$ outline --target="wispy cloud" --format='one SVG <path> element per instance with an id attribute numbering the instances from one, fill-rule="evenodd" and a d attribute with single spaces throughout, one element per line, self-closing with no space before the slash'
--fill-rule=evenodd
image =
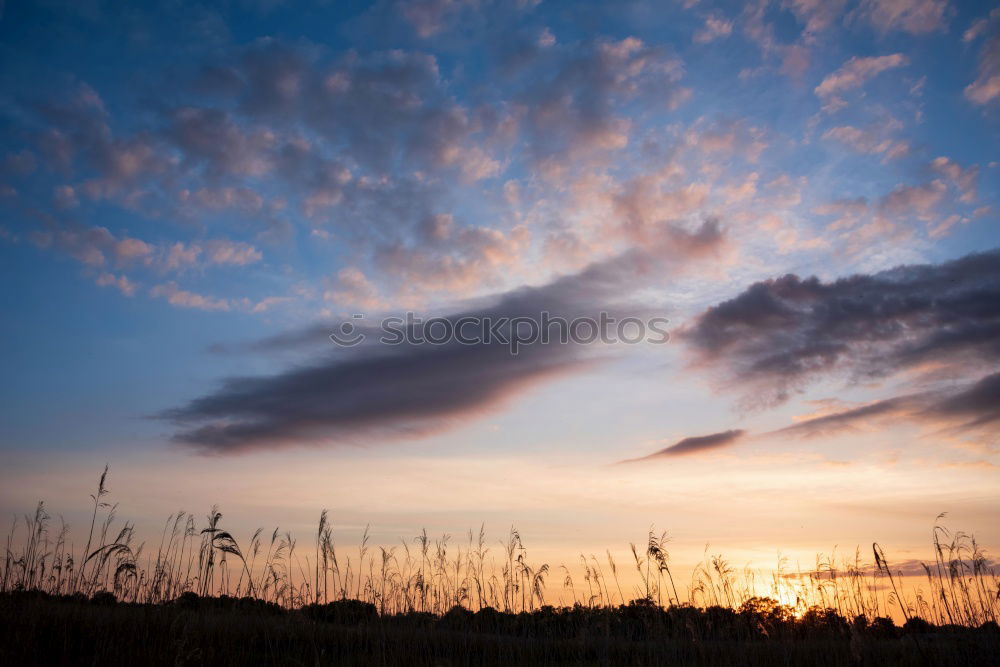
<path id="1" fill-rule="evenodd" d="M 986 105 L 995 102 L 1000 96 L 1000 10 L 994 9 L 987 18 L 983 19 L 965 33 L 966 41 L 973 41 L 981 34 L 987 34 L 985 42 L 980 49 L 977 76 L 975 80 L 966 87 L 964 92 L 967 99 L 976 105 Z"/>
<path id="2" fill-rule="evenodd" d="M 863 0 L 857 10 L 858 15 L 867 20 L 880 31 L 900 30 L 916 35 L 929 33 L 945 29 L 949 19 L 954 11 L 947 0 Z"/>
<path id="3" fill-rule="evenodd" d="M 827 97 L 860 87 L 867 81 L 882 72 L 891 69 L 905 66 L 909 61 L 905 55 L 898 53 L 888 55 L 871 57 L 852 57 L 844 65 L 834 72 L 826 76 L 815 89 L 815 93 L 821 97 Z"/>
<path id="4" fill-rule="evenodd" d="M 657 452 L 641 458 L 625 460 L 621 463 L 632 463 L 682 455 L 692 454 L 728 446 L 743 438 L 746 434 L 745 430 L 735 429 L 708 435 L 686 437 Z"/>
<path id="5" fill-rule="evenodd" d="M 984 431 L 991 442 L 997 439 L 997 423 L 1000 419 L 1000 372 L 985 376 L 972 383 L 961 384 L 957 387 L 904 395 L 872 402 L 861 406 L 820 416 L 805 419 L 773 433 L 777 435 L 796 435 L 809 437 L 834 434 L 844 430 L 864 426 L 883 426 L 889 422 L 903 419 L 960 432 Z"/>

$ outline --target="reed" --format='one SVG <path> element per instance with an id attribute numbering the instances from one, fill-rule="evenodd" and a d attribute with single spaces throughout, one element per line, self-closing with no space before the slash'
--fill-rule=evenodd
<path id="1" fill-rule="evenodd" d="M 267 541 L 259 528 L 243 543 L 223 527 L 223 514 L 214 506 L 202 521 L 182 509 L 168 517 L 154 551 L 136 539 L 132 523 L 117 520 L 117 505 L 108 502 L 108 468 L 104 469 L 88 510 L 92 520 L 82 552 L 75 553 L 64 521 L 53 531 L 48 511 L 41 501 L 33 513 L 14 519 L 7 537 L 0 582 L 0 592 L 37 591 L 54 595 L 112 595 L 118 601 L 159 605 L 193 592 L 201 597 L 250 598 L 292 609 L 350 599 L 373 605 L 380 615 L 419 613 L 443 616 L 456 607 L 474 611 L 490 608 L 509 613 L 534 612 L 554 604 L 609 610 L 632 602 L 666 608 L 764 609 L 776 617 L 800 617 L 823 609 L 847 619 L 864 619 L 869 623 L 888 616 L 940 625 L 976 627 L 997 622 L 1000 609 L 1000 579 L 996 568 L 971 534 L 949 531 L 938 518 L 931 532 L 933 560 L 919 564 L 920 576 L 894 568 L 879 545 L 873 545 L 871 563 L 857 549 L 849 558 L 818 554 L 814 570 L 790 572 L 782 559 L 768 574 L 749 568 L 738 570 L 720 555 L 706 554 L 685 586 L 678 587 L 668 550 L 669 535 L 650 529 L 643 547 L 630 544 L 635 573 L 630 595 L 622 586 L 620 570 L 609 549 L 605 568 L 595 555 L 581 556 L 575 568 L 559 563 L 561 578 L 555 592 L 548 588 L 553 568 L 531 560 L 518 529 L 512 526 L 494 551 L 482 525 L 477 532 L 470 530 L 464 548 L 447 534 L 433 540 L 424 530 L 409 542 L 372 547 L 367 526 L 355 553 L 339 550 L 328 511 L 320 512 L 314 546 L 303 553 L 292 535 L 275 527 Z"/>

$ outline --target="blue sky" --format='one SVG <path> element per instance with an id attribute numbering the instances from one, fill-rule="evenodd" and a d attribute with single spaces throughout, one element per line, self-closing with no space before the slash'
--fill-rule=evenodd
<path id="1" fill-rule="evenodd" d="M 1000 11 L 992 4 L 948 0 L 564 3 L 519 1 L 137 3 L 124 10 L 109 2 L 0 2 L 0 340 L 2 348 L 0 447 L 13 462 L 4 506 L 22 506 L 34 492 L 30 472 L 65 454 L 76 465 L 122 459 L 140 480 L 166 455 L 196 464 L 208 453 L 268 469 L 283 455 L 321 463 L 350 461 L 358 476 L 394 460 L 382 484 L 399 483 L 409 458 L 483 465 L 502 451 L 517 470 L 521 456 L 578 457 L 580 480 L 617 461 L 654 455 L 640 471 L 613 473 L 624 486 L 646 484 L 665 459 L 698 477 L 723 468 L 749 494 L 761 478 L 741 479 L 735 460 L 767 461 L 779 491 L 814 465 L 910 467 L 897 503 L 933 478 L 949 474 L 978 493 L 953 501 L 974 516 L 996 498 L 996 415 L 978 405 L 997 366 L 996 351 L 981 337 L 997 323 L 995 262 L 969 257 L 999 245 Z M 506 308 L 585 312 L 616 308 L 667 315 L 677 336 L 669 345 L 533 351 L 513 366 L 489 353 L 440 359 L 407 349 L 386 372 L 381 350 L 335 351 L 323 332 L 352 315 L 489 313 Z M 867 300 L 897 289 L 922 308 L 891 313 Z M 763 307 L 779 303 L 797 313 L 785 326 L 770 327 Z M 816 285 L 767 282 L 788 274 L 819 277 Z M 832 497 L 854 489 L 846 470 Z M 794 360 L 771 358 L 777 348 L 799 353 Z M 714 442 L 686 438 L 741 433 Z M 461 503 L 446 497 L 426 512 Z M 469 502 L 468 519 L 487 506 Z M 962 344 L 942 342 L 945 329 Z"/>

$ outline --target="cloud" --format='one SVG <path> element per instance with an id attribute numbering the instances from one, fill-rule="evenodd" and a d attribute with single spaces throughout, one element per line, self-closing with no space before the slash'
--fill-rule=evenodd
<path id="1" fill-rule="evenodd" d="M 900 30 L 917 35 L 946 29 L 948 19 L 953 12 L 947 0 L 863 0 L 857 11 L 861 17 L 867 20 L 880 31 Z"/>
<path id="2" fill-rule="evenodd" d="M 582 362 L 566 347 L 512 357 L 503 345 L 475 346 L 450 345 L 443 347 L 410 348 L 397 354 L 361 356 L 348 360 L 334 360 L 267 378 L 239 378 L 226 381 L 218 391 L 163 415 L 180 424 L 198 423 L 174 436 L 176 441 L 210 452 L 223 453 L 304 443 L 360 443 L 369 438 L 415 437 L 446 428 L 456 421 L 495 408 L 536 381 L 574 368 Z"/>
<path id="3" fill-rule="evenodd" d="M 398 160 L 414 169 L 455 170 L 466 183 L 496 176 L 503 166 L 493 153 L 509 119 L 493 106 L 472 109 L 456 101 L 442 78 L 436 57 L 431 54 L 398 50 L 360 54 L 352 51 L 332 59 L 320 57 L 320 51 L 265 38 L 250 45 L 235 62 L 210 68 L 230 72 L 223 80 L 211 79 L 201 83 L 220 96 L 237 102 L 239 114 L 231 114 L 219 109 L 183 107 L 174 112 L 172 137 L 186 153 L 201 157 L 218 171 L 262 173 L 279 164 L 278 175 L 303 187 L 305 198 L 336 201 L 352 170 L 358 167 L 385 175 Z M 315 141 L 307 140 L 299 128 L 306 128 L 338 151 L 321 150 Z M 246 126 L 254 122 L 265 129 Z"/>
<path id="4" fill-rule="evenodd" d="M 791 10 L 800 20 L 805 22 L 804 35 L 809 40 L 814 39 L 816 35 L 823 32 L 833 25 L 843 12 L 847 0 L 790 0 L 787 4 Z"/>
<path id="5" fill-rule="evenodd" d="M 988 16 L 975 20 L 963 34 L 962 41 L 967 43 L 971 42 L 988 33 L 992 22 L 1000 18 L 1000 8 L 996 8 L 991 11 Z"/>
<path id="6" fill-rule="evenodd" d="M 98 176 L 86 185 L 91 193 L 111 194 L 122 190 L 144 175 L 163 172 L 169 167 L 169 161 L 156 150 L 155 139 L 147 133 L 140 133 L 128 138 L 115 137 L 110 126 L 110 116 L 100 95 L 86 83 L 79 83 L 65 98 L 36 105 L 30 110 L 50 126 L 38 138 L 40 152 L 52 167 L 67 172 L 74 160 L 92 169 Z M 63 203 L 76 201 L 71 188 L 62 192 Z"/>
<path id="7" fill-rule="evenodd" d="M 83 264 L 93 267 L 104 266 L 110 258 L 119 264 L 127 264 L 137 261 L 146 261 L 152 254 L 154 250 L 153 246 L 137 238 L 125 237 L 121 238 L 117 237 L 105 227 L 88 227 L 78 224 L 45 217 L 47 230 L 33 232 L 29 237 L 37 246 L 42 248 L 55 247 Z"/>
<path id="8" fill-rule="evenodd" d="M 71 209 L 79 206 L 79 201 L 75 190 L 72 186 L 66 185 L 56 187 L 53 198 L 55 206 L 61 209 Z"/>
<path id="9" fill-rule="evenodd" d="M 989 73 L 991 74 L 981 76 L 966 88 L 965 93 L 968 98 L 975 103 L 981 105 L 986 104 L 1000 97 L 1000 73 Z M 994 67 L 993 72 L 999 68 Z"/>
<path id="10" fill-rule="evenodd" d="M 176 242 L 165 249 L 163 256 L 160 262 L 165 269 L 176 271 L 188 266 L 192 266 L 196 264 L 202 252 L 202 248 L 197 244 L 188 245 L 182 242 Z"/>
<path id="11" fill-rule="evenodd" d="M 415 239 L 409 242 L 382 243 L 376 246 L 372 259 L 380 274 L 394 284 L 397 298 L 409 303 L 425 300 L 435 293 L 467 294 L 491 285 L 497 285 L 503 272 L 508 271 L 519 262 L 530 241 L 530 233 L 526 227 L 519 226 L 507 232 L 483 226 L 458 226 L 450 214 L 438 214 L 424 219 L 418 226 Z"/>
<path id="12" fill-rule="evenodd" d="M 495 91 L 468 93 L 430 53 L 404 50 L 333 52 L 319 45 L 268 38 L 217 51 L 178 87 L 127 119 L 111 110 L 133 111 L 119 97 L 108 105 L 93 88 L 81 83 L 57 101 L 17 109 L 17 133 L 35 144 L 4 159 L 4 167 L 21 173 L 37 162 L 74 180 L 49 192 L 44 206 L 95 212 L 87 203 L 107 200 L 141 217 L 214 225 L 230 224 L 244 232 L 248 220 L 263 227 L 254 238 L 264 242 L 302 222 L 311 234 L 351 246 L 352 263 L 390 301 L 411 303 L 503 289 L 531 255 L 534 228 L 544 240 L 550 230 L 513 221 L 490 196 L 493 181 L 517 164 L 518 178 L 568 184 L 582 172 L 604 165 L 630 143 L 636 106 L 669 112 L 685 99 L 682 62 L 667 49 L 632 38 L 539 43 L 539 29 L 532 29 L 521 69 L 503 62 L 503 46 L 485 55 L 486 76 L 498 82 Z M 211 242 L 183 237 L 171 239 L 134 258 L 155 271 L 180 271 L 212 265 L 244 266 L 262 261 L 262 251 L 243 241 Z M 113 256 L 106 247 L 64 239 L 62 244 L 51 230 L 39 243 L 73 248 L 74 255 L 97 267 Z M 441 214 L 457 218 L 449 239 L 421 237 L 422 221 Z M 484 184 L 479 199 L 487 210 L 468 211 L 469 184 Z M 440 3 L 446 17 L 462 3 Z M 581 251 L 574 268 L 595 257 Z M 691 201 L 707 189 L 692 188 Z M 551 197 L 553 207 L 562 190 L 557 187 Z"/>
<path id="13" fill-rule="evenodd" d="M 240 242 L 221 240 L 211 240 L 205 243 L 207 260 L 211 263 L 218 265 L 229 265 L 242 266 L 259 261 L 262 257 L 262 253 L 251 244 Z"/>
<path id="14" fill-rule="evenodd" d="M 230 175 L 261 176 L 271 171 L 275 165 L 268 151 L 276 145 L 276 137 L 272 131 L 264 129 L 248 130 L 240 126 L 227 112 L 220 109 L 185 106 L 172 111 L 167 134 L 184 153 L 187 161 L 192 164 L 203 164 L 211 177 Z"/>
<path id="15" fill-rule="evenodd" d="M 219 188 L 211 188 L 203 187 L 194 191 L 183 189 L 179 191 L 178 198 L 183 202 L 188 202 L 194 204 L 203 209 L 216 210 L 235 209 L 245 213 L 254 213 L 260 211 L 264 205 L 264 201 L 260 194 L 248 187 L 240 186 L 227 186 Z"/>
<path id="16" fill-rule="evenodd" d="M 260 261 L 263 255 L 256 247 L 247 243 L 221 239 L 212 239 L 207 241 L 190 243 L 176 242 L 168 246 L 161 247 L 154 262 L 157 267 L 167 271 L 180 271 L 201 264 L 205 266 L 213 265 L 222 266 L 245 266 Z"/>
<path id="17" fill-rule="evenodd" d="M 836 71 L 826 76 L 820 84 L 815 88 L 815 92 L 819 97 L 824 98 L 852 89 L 862 86 L 865 82 L 884 71 L 906 65 L 909 61 L 907 57 L 899 53 L 889 55 L 872 57 L 852 57 Z"/>
<path id="18" fill-rule="evenodd" d="M 113 237 L 106 228 L 99 227 L 86 229 L 68 229 L 55 232 L 36 232 L 32 234 L 32 238 L 39 247 L 47 247 L 54 244 L 68 254 L 82 263 L 92 266 L 102 266 L 105 262 L 105 250 L 113 241 Z"/>
<path id="19" fill-rule="evenodd" d="M 541 380 L 583 368 L 600 358 L 600 350 L 584 344 L 556 343 L 524 346 L 515 357 L 503 341 L 483 341 L 473 344 L 452 341 L 441 345 L 419 344 L 382 345 L 373 337 L 356 347 L 327 354 L 323 360 L 268 377 L 235 378 L 224 381 L 218 390 L 160 415 L 179 425 L 174 440 L 206 452 L 225 453 L 309 443 L 359 443 L 374 439 L 414 437 L 445 429 L 486 411 L 493 410 Z M 492 304 L 447 316 L 453 327 L 461 318 L 539 317 L 543 311 L 570 319 L 581 316 L 597 317 L 602 310 L 619 316 L 644 314 L 642 309 L 615 304 L 644 273 L 655 271 L 660 278 L 716 250 L 724 241 L 717 223 L 709 221 L 691 232 L 679 227 L 663 232 L 664 242 L 652 251 L 630 251 L 539 287 L 527 287 L 501 294 Z M 303 336 L 291 333 L 273 344 L 301 346 Z M 311 327 L 307 336 L 317 336 L 317 328 Z"/>
<path id="20" fill-rule="evenodd" d="M 324 299 L 341 308 L 354 308 L 370 311 L 380 311 L 385 309 L 387 304 L 380 295 L 378 289 L 361 270 L 355 267 L 345 267 L 339 271 L 329 289 L 324 292 Z"/>
<path id="21" fill-rule="evenodd" d="M 941 180 L 936 180 L 917 186 L 900 185 L 878 200 L 878 208 L 881 213 L 893 217 L 899 217 L 914 216 L 920 218 L 927 219 L 946 194 L 946 186 Z"/>
<path id="22" fill-rule="evenodd" d="M 940 156 L 931 161 L 930 166 L 936 171 L 946 176 L 961 194 L 959 199 L 962 203 L 971 204 L 975 202 L 977 194 L 977 183 L 980 169 L 975 165 L 963 169 L 960 165 L 946 157 Z"/>
<path id="23" fill-rule="evenodd" d="M 917 395 L 903 396 L 872 402 L 859 407 L 801 420 L 794 424 L 774 432 L 777 435 L 793 435 L 811 437 L 834 434 L 871 420 L 898 417 L 912 412 L 926 404 L 927 395 Z"/>
<path id="24" fill-rule="evenodd" d="M 717 154 L 724 157 L 737 156 L 750 163 L 756 163 L 768 145 L 765 139 L 765 132 L 761 127 L 753 125 L 741 120 L 721 119 L 710 121 L 701 118 L 685 131 L 684 140 L 686 145 L 696 151 L 712 154 Z"/>
<path id="25" fill-rule="evenodd" d="M 124 295 L 130 297 L 134 295 L 138 286 L 124 275 L 115 275 L 111 273 L 105 272 L 99 275 L 96 280 L 96 284 L 100 286 L 111 286 L 116 288 Z"/>
<path id="26" fill-rule="evenodd" d="M 991 426 L 1000 420 L 1000 372 L 984 377 L 966 389 L 928 407 L 928 413 L 934 416 L 964 420 L 963 428 L 974 428 L 984 426 Z"/>
<path id="27" fill-rule="evenodd" d="M 153 247 L 149 244 L 141 240 L 133 238 L 128 238 L 118 241 L 115 245 L 114 252 L 118 258 L 127 260 L 143 258 L 147 257 L 153 253 Z"/>
<path id="28" fill-rule="evenodd" d="M 731 34 L 733 27 L 733 21 L 724 19 L 722 16 L 712 15 L 706 18 L 704 26 L 693 34 L 693 41 L 697 43 L 708 43 L 717 39 L 727 37 Z"/>
<path id="29" fill-rule="evenodd" d="M 222 453 L 295 444 L 361 442 L 367 438 L 415 437 L 446 428 L 480 412 L 495 408 L 536 381 L 571 370 L 583 363 L 580 346 L 532 346 L 512 357 L 507 346 L 502 343 L 467 345 L 454 342 L 443 345 L 360 346 L 343 354 L 329 354 L 324 361 L 264 378 L 238 378 L 225 381 L 218 391 L 162 415 L 188 428 L 177 433 L 175 440 L 211 452 Z M 536 312 L 543 304 L 554 305 L 546 293 L 529 291 L 507 297 L 490 310 L 457 314 L 450 318 Z"/>
<path id="30" fill-rule="evenodd" d="M 622 461 L 621 463 L 631 463 L 681 455 L 685 455 L 728 446 L 746 436 L 745 430 L 736 429 L 702 436 L 693 436 L 685 438 L 659 451 L 644 457 Z"/>
<path id="31" fill-rule="evenodd" d="M 226 299 L 219 299 L 180 289 L 175 282 L 169 282 L 152 287 L 150 291 L 151 296 L 164 299 L 173 306 L 210 311 L 227 311 L 231 309 L 231 305 Z"/>
<path id="32" fill-rule="evenodd" d="M 989 104 L 1000 98 L 1000 11 L 994 9 L 990 14 L 987 23 L 979 31 L 988 35 L 980 51 L 976 79 L 965 88 L 964 93 L 967 99 L 977 105 L 984 105 Z"/>
<path id="33" fill-rule="evenodd" d="M 868 425 L 889 422 L 897 423 L 902 419 L 925 423 L 938 428 L 943 427 L 956 432 L 978 431 L 995 440 L 997 435 L 996 423 L 1000 421 L 1000 371 L 981 378 L 975 382 L 955 385 L 942 389 L 898 396 L 869 403 L 858 407 L 806 419 L 774 432 L 775 435 L 791 435 L 809 437 L 828 435 Z"/>
<path id="34" fill-rule="evenodd" d="M 863 130 L 852 126 L 837 126 L 829 129 L 823 134 L 823 138 L 836 140 L 849 146 L 858 152 L 872 154 L 883 154 L 887 160 L 896 159 L 904 156 L 909 153 L 910 147 L 906 141 L 883 137 L 880 132 L 872 129 Z"/>
<path id="35" fill-rule="evenodd" d="M 753 284 L 736 297 L 708 309 L 678 335 L 689 344 L 698 363 L 721 368 L 731 383 L 748 391 L 748 401 L 763 405 L 785 401 L 790 393 L 822 377 L 844 373 L 853 378 L 885 377 L 930 362 L 945 364 L 961 375 L 1000 359 L 1000 250 L 992 250 L 937 265 L 909 265 L 870 275 L 860 274 L 828 282 L 790 275 Z"/>
<path id="36" fill-rule="evenodd" d="M 519 84 L 523 88 L 513 96 L 523 140 L 531 158 L 542 171 L 555 174 L 581 160 L 604 160 L 608 154 L 625 148 L 629 142 L 632 122 L 620 111 L 623 105 L 640 101 L 658 106 L 664 110 L 672 110 L 685 100 L 688 92 L 678 84 L 683 74 L 682 63 L 662 48 L 648 45 L 638 38 L 628 37 L 619 41 L 597 40 L 580 46 L 537 49 L 531 62 L 531 76 Z"/>
<path id="37" fill-rule="evenodd" d="M 957 214 L 952 214 L 928 228 L 928 236 L 933 239 L 940 238 L 947 235 L 958 223 L 967 223 L 969 219 Z"/>
<path id="38" fill-rule="evenodd" d="M 827 227 L 831 232 L 855 226 L 868 211 L 868 200 L 864 197 L 849 199 L 842 199 L 820 205 L 811 211 L 817 215 L 837 217 Z"/>
<path id="39" fill-rule="evenodd" d="M 475 7 L 479 4 L 474 0 L 407 0 L 393 3 L 393 11 L 398 11 L 413 28 L 419 37 L 425 39 L 436 35 L 444 30 L 451 17 L 465 7 Z"/>
<path id="40" fill-rule="evenodd" d="M 269 296 L 249 305 L 250 311 L 255 314 L 263 313 L 268 311 L 272 308 L 279 305 L 293 302 L 295 297 Z"/>

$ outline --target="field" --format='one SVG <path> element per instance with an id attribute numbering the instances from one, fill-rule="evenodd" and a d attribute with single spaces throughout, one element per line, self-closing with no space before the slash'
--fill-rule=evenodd
<path id="1" fill-rule="evenodd" d="M 170 516 L 156 545 L 137 543 L 130 523 L 117 524 L 116 507 L 107 502 L 106 469 L 92 497 L 92 517 L 82 552 L 74 553 L 65 525 L 55 531 L 44 505 L 11 526 L 0 582 L 0 664 L 665 664 L 995 664 L 1000 650 L 1000 577 L 972 537 L 934 527 L 934 560 L 922 565 L 922 579 L 894 568 L 876 544 L 869 565 L 858 551 L 850 563 L 819 560 L 813 573 L 774 572 L 766 583 L 714 556 L 698 568 L 688 583 L 674 580 L 665 534 L 650 532 L 644 544 L 631 546 L 632 561 L 626 566 L 613 559 L 581 556 L 574 568 L 530 563 L 519 533 L 513 528 L 495 551 L 484 532 L 470 532 L 466 544 L 452 544 L 447 536 L 434 541 L 424 533 L 395 547 L 371 547 L 366 536 L 351 554 L 336 547 L 326 512 L 321 513 L 313 543 L 302 547 L 289 533 L 258 531 L 243 545 L 221 525 L 222 515 L 214 507 L 201 524 L 187 512 Z"/>
<path id="2" fill-rule="evenodd" d="M 155 605 L 112 602 L 110 596 L 53 597 L 34 593 L 4 594 L 0 600 L 0 618 L 5 638 L 0 650 L 3 664 L 214 664 L 416 664 L 425 665 L 494 664 L 737 664 L 749 665 L 798 664 L 995 664 L 1000 638 L 995 623 L 974 629 L 959 626 L 931 627 L 911 620 L 903 629 L 885 621 L 846 620 L 834 613 L 816 611 L 797 619 L 764 601 L 734 610 L 718 607 L 701 610 L 689 607 L 660 608 L 640 601 L 616 608 L 544 608 L 516 614 L 485 609 L 475 612 L 457 608 L 441 616 L 418 612 L 379 616 L 373 604 L 347 600 L 289 610 L 273 604 L 248 599 L 202 598 L 188 592 L 176 601 Z"/>

